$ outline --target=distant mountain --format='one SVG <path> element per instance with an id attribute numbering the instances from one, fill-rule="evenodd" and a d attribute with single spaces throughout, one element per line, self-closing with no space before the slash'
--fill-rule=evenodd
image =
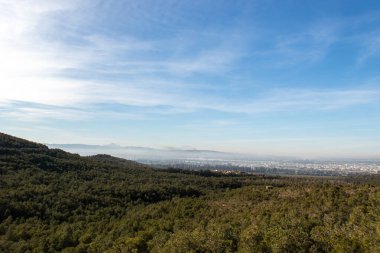
<path id="1" fill-rule="evenodd" d="M 45 144 L 48 146 L 52 148 L 71 149 L 131 149 L 150 150 L 160 150 L 158 149 L 146 147 L 132 146 L 121 146 L 117 144 L 111 143 L 112 144 L 102 145 L 80 144 Z"/>
<path id="2" fill-rule="evenodd" d="M 45 144 L 52 148 L 63 148 L 61 149 L 70 148 L 74 148 L 93 149 L 97 149 L 104 148 L 107 146 L 101 145 L 96 145 L 78 144 Z"/>
<path id="3" fill-rule="evenodd" d="M 172 159 L 230 159 L 235 158 L 242 155 L 237 154 L 217 151 L 209 150 L 204 150 L 185 148 L 175 148 L 171 147 L 167 148 L 154 148 L 150 147 L 128 146 L 121 146 L 116 144 L 100 145 L 74 144 L 46 144 L 51 148 L 57 148 L 65 150 L 69 152 L 77 153 L 83 155 L 92 155 L 102 153 L 134 160 L 139 159 L 163 160 Z"/>
<path id="4" fill-rule="evenodd" d="M 150 147 L 128 146 L 121 146 L 116 144 L 100 145 L 74 144 L 46 144 L 52 148 L 59 148 L 73 153 L 77 153 L 81 155 L 94 155 L 100 153 L 102 153 L 124 158 L 134 160 L 155 160 L 159 161 L 164 160 L 221 160 L 225 161 L 232 160 L 284 160 L 297 159 L 291 157 L 269 156 L 263 156 L 219 151 L 198 149 L 186 147 L 183 148 L 173 147 L 156 148 Z"/>
<path id="5" fill-rule="evenodd" d="M 139 146 L 123 146 L 113 143 L 105 145 L 78 144 L 45 144 L 50 147 L 55 148 L 72 148 L 93 149 L 126 149 L 151 150 L 164 151 L 181 152 L 185 152 L 204 153 L 212 153 L 225 154 L 229 154 L 231 153 L 212 150 L 207 150 L 188 148 L 177 148 L 173 147 L 161 148 L 143 147 Z"/>

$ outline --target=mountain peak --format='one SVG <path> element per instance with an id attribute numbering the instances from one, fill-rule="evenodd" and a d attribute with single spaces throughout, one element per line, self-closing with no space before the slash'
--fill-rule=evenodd
<path id="1" fill-rule="evenodd" d="M 114 143 L 111 143 L 106 145 L 103 147 L 112 148 L 123 148 L 119 145 Z"/>

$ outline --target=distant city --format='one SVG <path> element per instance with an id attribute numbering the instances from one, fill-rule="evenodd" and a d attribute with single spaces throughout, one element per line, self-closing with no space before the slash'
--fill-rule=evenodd
<path id="1" fill-rule="evenodd" d="M 358 174 L 375 174 L 380 173 L 380 161 L 358 161 L 354 160 L 348 161 L 325 161 L 299 160 L 289 161 L 285 160 L 281 161 L 269 160 L 213 160 L 203 159 L 151 160 L 138 159 L 137 161 L 158 167 L 169 167 L 185 169 L 200 170 L 211 170 L 220 171 L 254 173 L 265 174 L 288 175 L 307 175 L 330 176 L 342 176 Z"/>
<path id="2" fill-rule="evenodd" d="M 304 175 L 327 176 L 342 176 L 360 174 L 375 174 L 380 173 L 380 160 L 357 160 L 353 159 L 319 160 L 305 160 L 293 158 L 279 157 L 264 157 L 206 150 L 186 149 L 134 147 L 132 146 L 124 147 L 113 144 L 107 145 L 60 144 L 47 144 L 52 148 L 59 148 L 64 150 L 82 155 L 93 155 L 101 153 L 136 161 L 161 168 L 173 168 L 191 170 L 208 170 L 221 171 L 225 173 L 252 173 L 282 175 Z"/>

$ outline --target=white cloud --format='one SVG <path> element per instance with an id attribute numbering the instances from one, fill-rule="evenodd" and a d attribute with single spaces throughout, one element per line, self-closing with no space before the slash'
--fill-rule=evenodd
<path id="1" fill-rule="evenodd" d="M 63 79 L 56 78 L 53 74 L 65 68 L 73 67 L 75 62 L 62 60 L 54 47 L 54 43 L 50 44 L 43 40 L 40 33 L 40 20 L 54 12 L 68 10 L 70 6 L 69 2 L 33 1 L 1 1 L 0 4 L 2 12 L 0 16 L 0 55 L 2 56 L 0 60 L 0 98 L 8 100 L 21 100 L 42 103 L 58 104 L 67 103 L 78 101 L 79 97 L 75 95 L 77 91 L 81 92 L 84 87 L 83 83 L 73 82 Z"/>
<path id="2" fill-rule="evenodd" d="M 378 103 L 379 90 L 372 89 L 288 90 L 275 90 L 240 101 L 229 100 L 228 95 L 219 96 L 213 93 L 200 94 L 208 85 L 185 81 L 187 76 L 196 74 L 223 75 L 231 70 L 233 65 L 244 56 L 243 35 L 234 35 L 230 33 L 212 34 L 210 43 L 206 43 L 209 35 L 197 38 L 194 32 L 169 39 L 151 40 L 128 36 L 110 37 L 90 30 L 86 35 L 77 32 L 83 25 L 79 18 L 70 18 L 77 9 L 85 8 L 74 1 L 8 1 L 0 0 L 0 7 L 0 94 L 1 106 L 17 101 L 24 101 L 57 106 L 53 108 L 15 108 L 14 114 L 8 112 L 8 116 L 19 117 L 23 115 L 65 118 L 73 112 L 63 108 L 69 105 L 81 110 L 91 112 L 97 103 L 117 104 L 144 107 L 143 113 L 171 114 L 207 109 L 231 113 L 256 113 L 299 110 L 333 110 L 363 104 Z M 326 22 L 317 24 L 305 32 L 291 36 L 279 37 L 273 50 L 262 54 L 282 55 L 286 59 L 298 61 L 321 59 L 328 49 L 337 40 L 335 32 L 340 28 L 340 22 Z M 70 21 L 71 29 L 58 31 L 56 24 L 63 21 L 56 18 L 55 14 L 61 18 L 65 16 Z M 75 77 L 66 74 L 80 73 Z M 192 42 L 188 45 L 183 40 Z M 196 44 L 206 44 L 201 47 Z M 66 36 L 74 40 L 69 41 Z"/>
<path id="3" fill-rule="evenodd" d="M 196 52 L 190 56 L 185 54 L 172 57 L 169 53 L 173 46 L 177 45 L 177 39 L 158 41 L 143 40 L 128 36 L 111 38 L 96 33 L 88 35 L 82 35 L 76 32 L 81 24 L 73 24 L 71 30 L 53 30 L 59 28 L 54 25 L 56 20 L 54 14 L 66 13 L 68 21 L 72 11 L 80 7 L 73 1 L 53 2 L 47 1 L 4 1 L 0 2 L 2 9 L 0 33 L 0 52 L 2 56 L 0 60 L 0 99 L 12 101 L 16 100 L 55 105 L 67 105 L 72 104 L 83 105 L 96 102 L 121 103 L 125 104 L 146 106 L 167 105 L 177 106 L 177 100 L 182 100 L 188 84 L 182 82 L 182 88 L 176 84 L 177 88 L 175 92 L 169 92 L 161 86 L 173 86 L 173 81 L 167 80 L 170 76 L 185 75 L 201 72 L 210 72 L 225 71 L 227 66 L 237 58 L 236 53 L 228 47 L 218 45 L 202 52 Z M 73 77 L 69 78 L 66 73 L 88 73 L 89 77 Z M 146 87 L 147 74 L 153 76 L 152 82 L 157 88 Z M 111 80 L 118 75 L 128 75 L 129 79 L 124 77 L 123 82 Z M 158 50 L 159 54 L 155 59 L 146 54 Z M 74 39 L 76 43 L 64 40 L 66 36 Z M 136 56 L 136 52 L 144 56 Z"/>

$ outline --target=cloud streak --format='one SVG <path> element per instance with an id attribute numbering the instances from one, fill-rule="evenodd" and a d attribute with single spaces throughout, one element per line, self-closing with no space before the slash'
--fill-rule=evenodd
<path id="1" fill-rule="evenodd" d="M 254 55 L 264 58 L 271 58 L 271 67 L 275 67 L 282 68 L 300 64 L 312 64 L 321 61 L 325 56 L 330 47 L 339 40 L 338 35 L 341 28 L 341 23 L 335 20 L 333 21 L 320 21 L 312 25 L 307 29 L 305 31 L 288 34 L 271 34 L 270 36 L 276 38 L 271 42 L 271 46 L 268 47 L 255 52 Z"/>
<path id="2" fill-rule="evenodd" d="M 103 86 L 90 88 L 93 93 L 88 93 L 84 104 L 78 104 L 74 107 L 63 106 L 54 106 L 49 104 L 45 104 L 7 100 L 2 100 L 0 113 L 8 117 L 22 119 L 69 119 L 73 120 L 95 118 L 104 113 L 108 114 L 108 117 L 122 117 L 139 120 L 143 120 L 151 117 L 160 115 L 183 114 L 204 110 L 210 110 L 225 113 L 256 114 L 286 112 L 319 111 L 333 111 L 340 110 L 361 105 L 380 105 L 380 90 L 327 90 L 322 91 L 298 90 L 277 90 L 257 98 L 253 101 L 249 101 L 237 103 L 218 99 L 220 98 L 210 99 L 206 103 L 203 98 L 197 99 L 185 99 L 186 94 L 165 97 L 165 94 L 146 94 L 146 91 L 133 90 L 129 88 L 122 89 L 115 87 L 118 91 L 117 94 L 106 89 Z M 150 100 L 141 99 L 149 96 Z M 221 120 L 216 122 L 230 122 Z"/>

